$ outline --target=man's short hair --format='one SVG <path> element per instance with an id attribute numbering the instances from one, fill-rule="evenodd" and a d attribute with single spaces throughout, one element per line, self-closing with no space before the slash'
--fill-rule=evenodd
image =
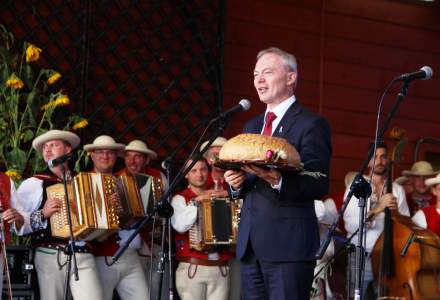
<path id="1" fill-rule="evenodd" d="M 294 55 L 287 52 L 276 47 L 269 47 L 271 48 L 264 49 L 260 51 L 257 55 L 257 62 L 263 55 L 271 53 L 279 55 L 282 59 L 284 63 L 284 64 L 288 70 L 297 73 L 297 63 L 296 59 Z"/>
<path id="2" fill-rule="evenodd" d="M 386 150 L 388 150 L 388 147 L 385 141 L 384 141 L 381 140 L 377 142 L 376 149 L 383 148 Z M 373 149 L 374 146 L 374 142 L 370 142 L 368 146 L 368 150 Z"/>

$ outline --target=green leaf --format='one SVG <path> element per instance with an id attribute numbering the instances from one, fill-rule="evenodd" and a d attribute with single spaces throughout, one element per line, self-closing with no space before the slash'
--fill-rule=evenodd
<path id="1" fill-rule="evenodd" d="M 34 76 L 32 68 L 29 64 L 25 64 L 24 69 L 23 76 L 22 74 L 22 79 L 25 84 L 28 88 L 32 88 L 32 87 L 34 84 Z"/>
<path id="2" fill-rule="evenodd" d="M 26 161 L 26 154 L 23 150 L 15 148 L 11 151 L 5 154 L 7 162 L 8 160 L 8 165 L 12 166 L 12 167 L 17 169 L 20 173 L 24 170 Z"/>
<path id="3" fill-rule="evenodd" d="M 23 141 L 24 143 L 28 142 L 34 138 L 34 134 L 33 131 L 28 129 L 29 130 L 26 130 L 23 134 Z"/>

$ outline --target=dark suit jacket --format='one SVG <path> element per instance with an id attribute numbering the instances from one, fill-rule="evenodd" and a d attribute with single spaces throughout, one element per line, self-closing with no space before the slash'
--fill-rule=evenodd
<path id="1" fill-rule="evenodd" d="M 318 179 L 293 172 L 282 172 L 282 185 L 280 191 L 275 190 L 265 181 L 253 175 L 248 174 L 240 194 L 244 199 L 237 241 L 237 258 L 241 259 L 245 252 L 249 239 L 257 258 L 263 261 L 276 262 L 308 261 L 313 260 L 319 244 L 318 226 L 314 208 L 314 200 L 322 198 L 328 191 L 328 179 L 331 154 L 330 127 L 325 119 L 301 107 L 296 101 L 287 111 L 272 135 L 287 139 L 298 151 L 307 171 L 318 171 L 328 176 Z M 245 124 L 244 133 L 260 133 L 264 123 L 264 113 Z"/>

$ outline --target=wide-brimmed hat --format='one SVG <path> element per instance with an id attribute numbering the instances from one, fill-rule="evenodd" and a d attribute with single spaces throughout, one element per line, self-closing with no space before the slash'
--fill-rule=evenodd
<path id="1" fill-rule="evenodd" d="M 134 151 L 139 152 L 145 154 L 149 156 L 153 159 L 156 159 L 157 157 L 157 153 L 154 151 L 148 148 L 148 146 L 143 141 L 139 140 L 133 140 L 127 145 L 125 147 L 124 151 Z"/>
<path id="2" fill-rule="evenodd" d="M 40 135 L 33 140 L 32 145 L 33 148 L 41 153 L 43 144 L 49 141 L 54 140 L 62 140 L 70 144 L 73 149 L 77 147 L 80 143 L 80 139 L 76 134 L 69 131 L 59 130 L 50 130 Z"/>
<path id="3" fill-rule="evenodd" d="M 222 147 L 227 141 L 227 139 L 223 137 L 217 137 L 214 141 L 210 146 L 211 147 L 217 147 L 215 146 Z M 200 151 L 202 151 L 207 145 L 209 141 L 205 141 L 200 147 Z"/>
<path id="4" fill-rule="evenodd" d="M 425 182 L 426 186 L 432 186 L 440 183 L 440 174 L 437 174 L 437 176 L 432 178 L 426 179 Z"/>
<path id="5" fill-rule="evenodd" d="M 84 149 L 85 150 L 89 152 L 95 150 L 112 150 L 119 151 L 124 149 L 125 145 L 120 143 L 116 143 L 114 139 L 111 137 L 107 135 L 103 135 L 96 137 L 92 144 L 88 144 L 83 147 Z"/>
<path id="6" fill-rule="evenodd" d="M 425 161 L 420 161 L 416 162 L 412 165 L 411 170 L 404 170 L 401 175 L 408 176 L 432 176 L 438 174 L 436 173 L 439 173 L 434 171 L 432 166 L 429 162 Z"/>
<path id="7" fill-rule="evenodd" d="M 397 178 L 393 181 L 396 183 L 400 185 L 403 185 L 408 182 L 409 178 L 406 176 L 401 176 Z"/>
<path id="8" fill-rule="evenodd" d="M 351 172 L 348 172 L 345 176 L 344 180 L 345 186 L 347 189 L 350 186 L 358 172 L 354 171 L 349 171 Z"/>

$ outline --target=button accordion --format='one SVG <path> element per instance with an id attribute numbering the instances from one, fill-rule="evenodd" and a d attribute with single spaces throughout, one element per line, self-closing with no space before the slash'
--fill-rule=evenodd
<path id="1" fill-rule="evenodd" d="M 98 239 L 102 239 L 119 229 L 129 227 L 146 215 L 152 209 L 154 202 L 158 200 L 162 193 L 162 182 L 159 178 L 143 175 L 124 175 L 117 177 L 110 174 L 94 173 L 79 173 L 67 185 L 71 214 L 73 235 L 75 239 L 88 241 Z M 55 184 L 46 189 L 48 199 L 55 198 L 61 201 L 61 209 L 50 217 L 51 232 L 54 237 L 65 238 L 70 237 L 64 188 L 63 184 Z"/>
<path id="2" fill-rule="evenodd" d="M 199 202 L 194 202 L 198 210 L 198 216 L 196 221 L 190 229 L 189 232 L 189 238 L 190 248 L 200 251 L 208 250 L 214 246 L 232 246 L 236 244 L 236 238 L 238 230 L 238 226 L 240 219 L 240 214 L 242 199 L 232 200 L 229 198 L 212 198 L 210 199 L 205 199 Z"/>

